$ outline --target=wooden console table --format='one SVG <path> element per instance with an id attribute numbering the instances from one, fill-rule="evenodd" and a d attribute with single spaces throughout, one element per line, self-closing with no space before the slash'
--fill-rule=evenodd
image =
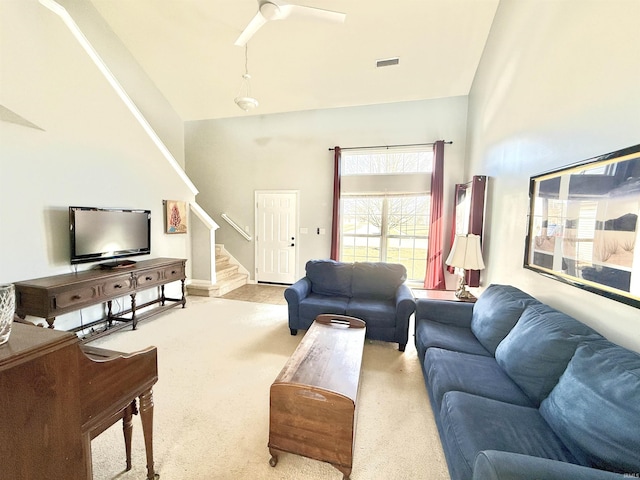
<path id="1" fill-rule="evenodd" d="M 272 385 L 270 391 L 270 414 L 268 447 L 271 454 L 270 465 L 276 467 L 279 452 L 289 452 L 329 463 L 343 473 L 343 479 L 348 480 L 352 469 L 354 445 L 356 405 L 365 335 L 365 324 L 362 320 L 346 316 L 325 314 L 318 316 Z"/>
<path id="2" fill-rule="evenodd" d="M 35 279 L 15 283 L 16 301 L 16 314 L 23 319 L 28 315 L 45 318 L 50 328 L 54 328 L 54 323 L 57 316 L 102 303 L 107 305 L 107 315 L 104 319 L 96 320 L 80 328 L 88 328 L 106 321 L 108 328 L 102 334 L 122 328 L 130 323 L 135 330 L 138 321 L 178 305 L 186 305 L 185 292 L 185 259 L 163 258 L 138 261 L 129 267 L 106 270 L 90 270 Z M 160 287 L 158 298 L 140 305 L 136 305 L 136 294 L 154 287 Z M 112 300 L 127 295 L 131 296 L 131 308 L 116 314 L 112 313 Z M 164 292 L 164 285 L 181 280 L 181 298 L 166 298 Z M 159 306 L 138 315 L 136 310 L 156 304 Z M 116 325 L 112 324 L 114 320 L 123 323 Z M 124 316 L 130 314 L 129 318 Z"/>

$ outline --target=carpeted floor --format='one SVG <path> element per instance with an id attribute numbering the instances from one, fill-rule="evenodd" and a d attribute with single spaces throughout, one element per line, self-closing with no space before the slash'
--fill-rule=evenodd
<path id="1" fill-rule="evenodd" d="M 158 348 L 159 380 L 155 387 L 154 446 L 156 471 L 166 480 L 253 479 L 342 479 L 340 472 L 327 464 L 290 454 L 283 454 L 275 468 L 269 467 L 268 438 L 269 387 L 303 336 L 291 336 L 288 329 L 286 305 L 274 305 L 216 298 L 188 297 L 187 309 L 175 309 L 140 324 L 137 331 L 124 330 L 96 340 L 92 345 L 128 352 L 154 345 Z M 366 340 L 359 398 L 352 480 L 403 479 L 448 480 L 448 472 L 413 344 L 403 354 L 397 350 L 397 345 Z M 134 417 L 133 470 L 124 473 L 125 458 L 121 424 L 117 424 L 92 441 L 94 479 L 143 480 L 146 474 L 144 446 L 139 417 Z"/>

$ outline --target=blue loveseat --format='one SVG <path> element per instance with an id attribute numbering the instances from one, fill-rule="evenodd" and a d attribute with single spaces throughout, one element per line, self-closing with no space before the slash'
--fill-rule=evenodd
<path id="1" fill-rule="evenodd" d="M 324 313 L 348 315 L 364 320 L 366 324 L 366 336 L 371 339 L 399 343 L 399 351 L 404 351 L 408 340 L 409 320 L 415 309 L 415 301 L 411 290 L 404 283 L 406 279 L 406 269 L 403 265 L 378 262 L 361 262 L 351 263 L 328 260 L 309 260 L 306 265 L 306 275 L 284 291 L 284 296 L 288 303 L 289 327 L 292 335 L 296 335 L 299 329 L 307 330 L 317 316 Z"/>
<path id="2" fill-rule="evenodd" d="M 520 480 L 603 479 L 638 477 L 640 472 L 640 355 L 610 342 L 586 325 L 550 307 L 512 286 L 490 285 L 474 304 L 420 299 L 416 303 L 415 342 L 430 400 L 452 480 Z"/>

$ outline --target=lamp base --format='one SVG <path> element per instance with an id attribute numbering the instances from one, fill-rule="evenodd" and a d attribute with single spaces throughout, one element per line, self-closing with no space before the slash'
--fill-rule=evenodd
<path id="1" fill-rule="evenodd" d="M 475 298 L 466 288 L 465 276 L 466 272 L 464 271 L 463 270 L 463 274 L 460 278 L 460 281 L 457 289 L 455 293 L 456 298 L 463 300 L 466 299 L 470 299 Z"/>
<path id="2" fill-rule="evenodd" d="M 464 287 L 466 286 L 462 285 L 455 293 L 456 298 L 463 300 L 468 299 L 472 299 L 476 297 Z"/>

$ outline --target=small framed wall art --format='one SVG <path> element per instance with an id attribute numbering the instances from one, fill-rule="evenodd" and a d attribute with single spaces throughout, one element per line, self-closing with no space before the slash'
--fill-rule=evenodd
<path id="1" fill-rule="evenodd" d="M 165 200 L 166 228 L 166 234 L 183 234 L 187 233 L 187 219 L 186 202 L 174 200 Z"/>

